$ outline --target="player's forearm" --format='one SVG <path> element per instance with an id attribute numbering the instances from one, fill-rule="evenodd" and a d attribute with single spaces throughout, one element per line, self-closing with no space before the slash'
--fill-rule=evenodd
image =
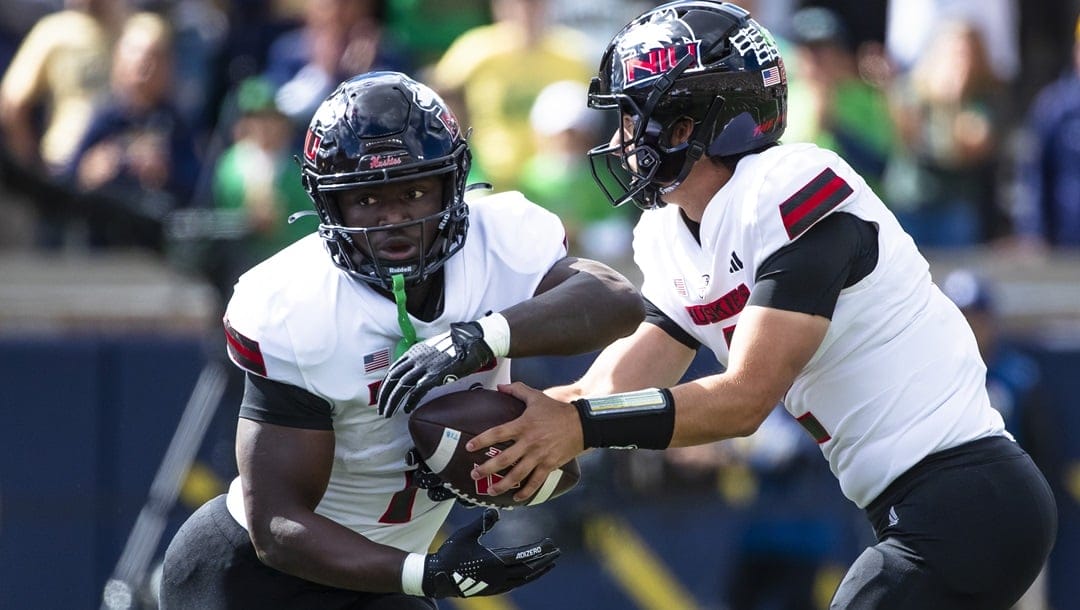
<path id="1" fill-rule="evenodd" d="M 401 565 L 407 553 L 392 547 L 376 543 L 327 518 L 309 512 L 303 515 L 273 517 L 265 527 L 252 526 L 251 536 L 261 561 L 270 567 L 303 579 L 334 587 L 369 592 L 401 592 Z"/>
<path id="2" fill-rule="evenodd" d="M 570 384 L 546 389 L 545 393 L 561 401 L 569 402 L 582 397 L 599 396 L 654 387 L 670 387 L 676 385 L 685 373 L 696 355 L 695 351 L 674 340 L 657 326 L 649 323 L 641 323 L 633 335 L 616 340 L 601 352 L 581 378 Z"/>
<path id="3" fill-rule="evenodd" d="M 731 438 L 748 436 L 757 430 L 780 399 L 751 384 L 741 383 L 730 375 L 719 374 L 706 377 L 670 388 L 675 404 L 675 426 L 670 445 L 672 447 L 691 446 Z"/>
<path id="4" fill-rule="evenodd" d="M 656 386 L 601 395 L 590 394 L 572 401 L 573 386 L 563 386 L 547 393 L 563 400 L 571 400 L 578 413 L 584 448 L 629 447 L 656 449 L 696 445 L 753 434 L 779 399 L 770 399 L 771 394 L 764 388 L 738 382 L 730 375 L 721 374 L 670 387 Z"/>
<path id="5" fill-rule="evenodd" d="M 510 327 L 510 357 L 521 357 L 543 355 L 573 355 L 601 349 L 613 341 L 632 333 L 644 316 L 643 304 L 638 292 L 627 279 L 603 265 L 593 264 L 587 266 L 552 289 L 500 312 L 505 316 Z"/>

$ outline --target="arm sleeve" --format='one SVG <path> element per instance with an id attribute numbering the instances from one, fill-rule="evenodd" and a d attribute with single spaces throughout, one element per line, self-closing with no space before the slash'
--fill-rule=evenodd
<path id="1" fill-rule="evenodd" d="M 878 257 L 877 234 L 874 225 L 851 214 L 839 212 L 825 217 L 793 242 L 783 247 L 767 258 L 758 269 L 749 304 L 822 316 L 831 319 L 841 290 L 853 285 L 868 275 L 876 266 Z"/>
<path id="2" fill-rule="evenodd" d="M 691 349 L 697 350 L 701 347 L 701 343 L 696 339 L 692 337 L 653 303 L 647 299 L 643 299 L 645 304 L 645 322 L 655 325 L 661 329 L 674 339 L 685 345 Z"/>
<path id="3" fill-rule="evenodd" d="M 239 414 L 241 418 L 289 427 L 319 430 L 333 430 L 331 405 L 324 399 L 303 389 L 248 373 L 246 377 L 244 393 Z"/>

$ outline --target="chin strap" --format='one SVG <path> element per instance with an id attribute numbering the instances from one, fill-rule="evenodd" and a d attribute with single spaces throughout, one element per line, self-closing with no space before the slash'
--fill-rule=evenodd
<path id="1" fill-rule="evenodd" d="M 398 323 L 404 337 L 397 344 L 395 348 L 394 358 L 396 359 L 402 355 L 407 349 L 415 343 L 417 339 L 415 329 L 410 320 L 406 307 L 406 296 L 404 286 L 404 276 L 400 274 L 396 274 L 392 276 L 392 291 L 398 312 Z"/>

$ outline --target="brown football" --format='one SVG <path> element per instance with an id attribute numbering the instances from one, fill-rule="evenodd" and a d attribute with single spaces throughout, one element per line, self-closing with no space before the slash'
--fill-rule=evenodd
<path id="1" fill-rule="evenodd" d="M 478 388 L 446 394 L 433 399 L 416 409 L 410 416 L 409 429 L 416 449 L 429 468 L 440 476 L 447 487 L 459 496 L 475 504 L 503 508 L 536 505 L 559 496 L 573 488 L 580 479 L 580 469 L 576 459 L 551 472 L 542 487 L 527 500 L 519 502 L 513 499 L 514 490 L 495 496 L 488 494 L 488 487 L 499 479 L 499 475 L 494 475 L 486 480 L 473 481 L 470 474 L 474 466 L 497 454 L 508 445 L 496 445 L 472 453 L 465 449 L 466 442 L 481 432 L 516 418 L 524 411 L 525 404 L 511 395 L 492 390 Z"/>

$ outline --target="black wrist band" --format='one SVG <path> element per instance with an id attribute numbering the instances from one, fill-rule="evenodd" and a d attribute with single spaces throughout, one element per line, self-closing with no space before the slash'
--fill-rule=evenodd
<path id="1" fill-rule="evenodd" d="M 674 402 L 670 389 L 651 389 L 576 400 L 572 403 L 577 408 L 582 426 L 585 448 L 665 449 L 670 444 L 674 429 Z"/>

